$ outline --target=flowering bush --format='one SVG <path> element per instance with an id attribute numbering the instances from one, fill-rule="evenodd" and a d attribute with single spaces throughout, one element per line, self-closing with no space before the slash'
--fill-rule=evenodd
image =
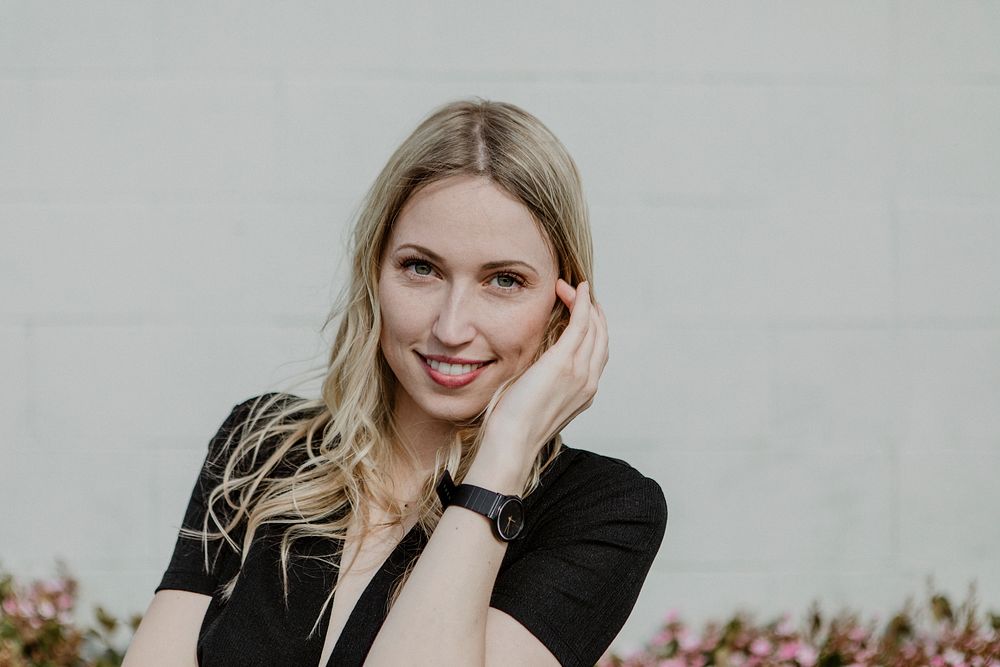
<path id="1" fill-rule="evenodd" d="M 990 613 L 979 619 L 973 589 L 957 609 L 940 593 L 930 593 L 926 610 L 916 610 L 911 600 L 884 624 L 874 618 L 864 624 L 855 613 L 844 612 L 825 618 L 815 603 L 800 625 L 787 614 L 765 625 L 756 625 L 750 615 L 738 611 L 726 624 L 708 623 L 700 633 L 688 628 L 675 612 L 670 612 L 658 632 L 641 650 L 624 657 L 611 652 L 600 660 L 598 667 L 859 667 L 871 665 L 903 667 L 1000 667 L 1000 615 Z M 117 629 L 127 627 L 134 633 L 142 617 L 134 614 L 125 627 L 100 607 L 95 608 L 96 628 L 76 628 L 73 619 L 78 584 L 59 563 L 59 576 L 20 586 L 0 568 L 0 667 L 120 667 L 123 654 L 114 638 Z"/>
<path id="2" fill-rule="evenodd" d="M 0 667 L 119 667 L 124 653 L 116 648 L 113 636 L 119 625 L 118 621 L 98 606 L 95 610 L 98 625 L 94 628 L 79 628 L 74 625 L 73 612 L 76 603 L 77 583 L 68 573 L 64 565 L 59 563 L 59 576 L 20 586 L 15 583 L 12 576 L 0 570 Z M 135 615 L 129 623 L 132 633 L 137 628 L 140 617 Z"/>
<path id="3" fill-rule="evenodd" d="M 955 610 L 943 594 L 931 594 L 928 601 L 929 619 L 908 600 L 904 609 L 882 624 L 875 618 L 863 624 L 855 613 L 845 612 L 826 618 L 814 603 L 802 625 L 796 625 L 788 614 L 765 625 L 755 625 L 749 614 L 738 612 L 726 624 L 708 623 L 701 632 L 694 632 L 681 621 L 676 612 L 669 612 L 661 628 L 643 649 L 626 657 L 611 653 L 602 658 L 597 667 L 757 667 L 772 666 L 795 667 L 860 667 L 870 665 L 908 667 L 1000 667 L 1000 616 L 989 612 L 982 621 L 977 617 L 974 586 L 963 604 Z"/>

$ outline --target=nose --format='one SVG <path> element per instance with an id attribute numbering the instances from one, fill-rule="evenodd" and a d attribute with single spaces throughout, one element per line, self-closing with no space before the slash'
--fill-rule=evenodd
<path id="1" fill-rule="evenodd" d="M 474 340 L 476 333 L 476 329 L 474 325 L 473 300 L 463 287 L 456 285 L 445 291 L 432 328 L 432 333 L 445 347 L 456 348 Z"/>

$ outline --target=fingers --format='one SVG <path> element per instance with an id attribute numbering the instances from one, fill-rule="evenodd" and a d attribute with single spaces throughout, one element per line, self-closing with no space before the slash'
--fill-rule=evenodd
<path id="1" fill-rule="evenodd" d="M 564 302 L 571 312 L 576 298 L 576 290 L 563 279 L 559 278 L 556 284 L 556 294 L 558 298 Z"/>
<path id="2" fill-rule="evenodd" d="M 597 332 L 594 352 L 591 357 L 591 375 L 598 378 L 603 372 L 609 357 L 608 336 L 607 323 L 603 309 L 600 304 L 596 304 L 595 310 L 596 316 L 596 328 Z"/>
<path id="3" fill-rule="evenodd" d="M 589 320 L 584 338 L 577 350 L 574 359 L 574 365 L 579 368 L 584 372 L 588 372 L 591 366 L 591 359 L 594 353 L 600 326 L 600 320 L 597 308 L 597 304 L 591 301 L 591 305 L 589 311 Z"/>
<path id="4" fill-rule="evenodd" d="M 575 372 L 579 372 L 589 383 L 592 366 L 591 362 L 594 351 L 598 328 L 595 324 L 595 309 L 591 307 L 591 312 L 586 332 L 584 337 L 576 351 L 573 363 Z"/>
<path id="5" fill-rule="evenodd" d="M 608 338 L 606 321 L 600 304 L 595 303 L 591 311 L 591 323 L 586 336 L 580 347 L 574 360 L 575 366 L 587 374 L 587 383 L 596 394 L 597 383 L 607 362 L 608 356 Z"/>
<path id="6" fill-rule="evenodd" d="M 570 321 L 556 344 L 568 358 L 572 364 L 573 374 L 583 381 L 588 393 L 596 393 L 597 383 L 608 361 L 608 337 L 606 317 L 600 305 L 591 301 L 588 281 L 581 282 L 576 289 L 560 279 L 557 283 L 556 290 L 558 295 L 567 305 L 571 312 Z"/>
<path id="7" fill-rule="evenodd" d="M 580 283 L 576 289 L 568 288 L 573 291 L 572 304 L 568 303 L 568 297 L 564 299 L 571 311 L 570 321 L 554 347 L 560 347 L 572 358 L 584 339 L 590 324 L 591 310 L 591 305 L 588 282 L 584 281 Z M 557 294 L 559 294 L 559 285 L 557 281 Z M 564 294 L 569 297 L 568 291 Z"/>

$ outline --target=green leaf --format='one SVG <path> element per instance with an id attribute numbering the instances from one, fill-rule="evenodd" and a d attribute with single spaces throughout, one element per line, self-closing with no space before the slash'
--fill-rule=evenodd
<path id="1" fill-rule="evenodd" d="M 95 609 L 95 615 L 100 625 L 104 628 L 106 632 L 111 633 L 118 627 L 118 621 L 101 606 L 97 606 Z"/>

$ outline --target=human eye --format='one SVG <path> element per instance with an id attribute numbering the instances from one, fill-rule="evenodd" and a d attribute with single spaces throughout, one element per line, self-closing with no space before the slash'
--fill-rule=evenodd
<path id="1" fill-rule="evenodd" d="M 515 273 L 507 272 L 501 272 L 494 275 L 491 282 L 495 282 L 496 286 L 503 291 L 516 291 L 525 285 L 525 281 L 522 277 Z"/>
<path id="2" fill-rule="evenodd" d="M 413 274 L 425 277 L 433 274 L 433 268 L 431 264 L 419 257 L 404 257 L 399 262 L 399 266 L 403 269 L 411 269 Z"/>

